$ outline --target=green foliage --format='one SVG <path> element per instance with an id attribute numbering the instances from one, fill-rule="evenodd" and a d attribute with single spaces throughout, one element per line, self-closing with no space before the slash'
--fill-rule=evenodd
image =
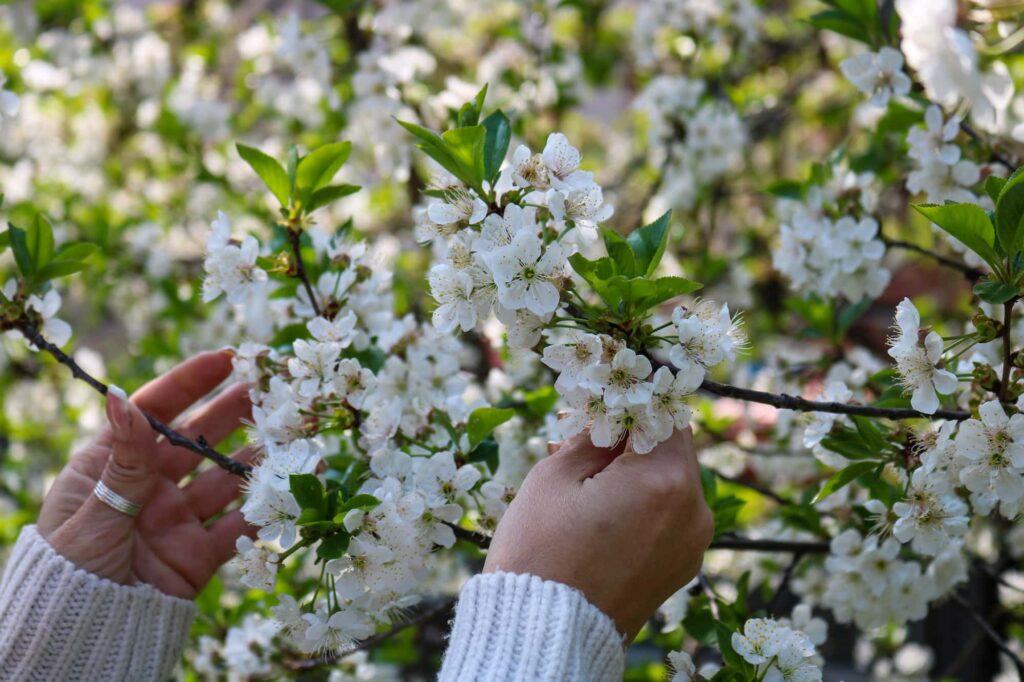
<path id="1" fill-rule="evenodd" d="M 260 150 L 239 143 L 235 145 L 240 155 L 256 173 L 282 206 L 287 206 L 290 200 L 292 189 L 292 184 L 284 168 L 274 159 Z"/>
<path id="2" fill-rule="evenodd" d="M 481 407 L 471 413 L 467 421 L 467 430 L 470 446 L 475 447 L 491 434 L 497 427 L 515 416 L 515 410 L 511 408 Z"/>
<path id="3" fill-rule="evenodd" d="M 77 273 L 88 267 L 90 260 L 99 250 L 95 244 L 81 242 L 65 244 L 55 250 L 55 241 L 51 225 L 42 214 L 37 213 L 27 228 L 23 230 L 11 224 L 8 225 L 8 231 L 4 233 L 3 248 L 10 246 L 18 269 L 22 275 L 29 291 L 51 280 Z"/>
<path id="4" fill-rule="evenodd" d="M 996 237 L 995 230 L 989 217 L 981 207 L 973 204 L 951 204 L 942 205 L 928 204 L 913 205 L 916 210 L 973 251 L 995 269 L 999 268 L 1000 254 L 996 249 Z"/>
<path id="5" fill-rule="evenodd" d="M 884 25 L 875 0 L 821 0 L 831 8 L 817 13 L 808 20 L 814 27 L 835 32 L 873 47 L 879 47 L 887 41 L 886 37 L 894 34 L 895 24 Z M 889 17 L 895 22 L 895 13 L 891 12 Z"/>
<path id="6" fill-rule="evenodd" d="M 883 465 L 877 461 L 859 461 L 851 464 L 838 472 L 829 479 L 815 496 L 811 503 L 816 504 L 844 487 L 860 477 L 873 471 L 880 473 Z"/>

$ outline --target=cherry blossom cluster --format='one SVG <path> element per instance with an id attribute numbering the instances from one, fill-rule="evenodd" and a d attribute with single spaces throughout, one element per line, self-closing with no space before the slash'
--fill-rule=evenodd
<path id="1" fill-rule="evenodd" d="M 871 173 L 858 173 L 836 166 L 825 183 L 810 185 L 803 200 L 781 198 L 778 202 L 777 211 L 780 223 L 778 243 L 772 253 L 773 266 L 787 278 L 795 291 L 804 295 L 814 294 L 823 297 L 842 297 L 855 302 L 867 297 L 876 298 L 890 282 L 891 274 L 881 264 L 886 249 L 879 236 L 879 223 L 872 215 L 877 203 L 877 190 L 875 178 Z"/>
<path id="2" fill-rule="evenodd" d="M 606 448 L 628 437 L 635 451 L 645 453 L 689 422 L 690 413 L 684 400 L 699 387 L 708 369 L 733 358 L 744 337 L 727 307 L 703 300 L 690 309 L 677 307 L 662 328 L 674 327 L 674 335 L 660 337 L 650 345 L 666 354 L 678 373 L 663 365 L 655 371 L 650 358 L 608 333 L 591 333 L 571 312 L 575 283 L 571 280 L 568 257 L 580 249 L 594 248 L 600 223 L 613 214 L 592 174 L 580 169 L 580 154 L 561 133 L 553 133 L 540 154 L 519 145 L 494 186 L 494 198 L 483 197 L 475 190 L 450 181 L 438 184 L 429 192 L 434 198 L 421 211 L 416 233 L 422 241 L 432 240 L 440 261 L 429 272 L 430 291 L 437 303 L 432 319 L 439 331 L 472 330 L 493 313 L 507 327 L 508 346 L 521 351 L 543 344 L 542 362 L 557 373 L 556 387 L 565 398 L 567 411 L 562 423 L 562 436 L 576 434 L 589 426 L 593 443 Z M 566 333 L 561 330 L 575 326 L 580 330 Z"/>
<path id="3" fill-rule="evenodd" d="M 649 127 L 648 134 L 651 165 L 662 169 L 663 179 L 658 195 L 666 205 L 686 209 L 693 207 L 701 190 L 740 168 L 743 162 L 742 150 L 747 140 L 746 126 L 730 103 L 707 98 L 705 81 L 667 74 L 654 77 L 637 96 L 633 107 L 645 114 Z"/>

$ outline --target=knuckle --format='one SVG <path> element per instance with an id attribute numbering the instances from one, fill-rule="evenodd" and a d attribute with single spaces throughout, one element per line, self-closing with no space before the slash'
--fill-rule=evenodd
<path id="1" fill-rule="evenodd" d="M 103 475 L 104 480 L 109 485 L 116 485 L 121 484 L 134 486 L 139 482 L 146 479 L 149 472 L 147 466 L 140 464 L 126 464 L 115 459 L 111 458 L 108 462 Z"/>

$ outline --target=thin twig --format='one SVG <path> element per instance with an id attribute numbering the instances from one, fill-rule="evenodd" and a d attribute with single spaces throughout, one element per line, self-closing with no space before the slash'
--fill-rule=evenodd
<path id="1" fill-rule="evenodd" d="M 1000 651 L 1001 651 L 1011 659 L 1021 679 L 1024 679 L 1024 662 L 1018 654 L 1012 649 L 995 629 L 975 608 L 970 602 L 954 590 L 951 594 L 952 599 L 968 612 L 968 613 Z"/>
<path id="2" fill-rule="evenodd" d="M 308 276 L 301 253 L 300 231 L 289 227 L 287 230 L 293 253 L 295 262 L 295 276 L 302 282 L 310 301 L 311 306 L 317 318 L 322 314 L 312 285 Z"/>
<path id="3" fill-rule="evenodd" d="M 748 481 L 736 476 L 728 476 L 717 470 L 714 470 L 715 475 L 727 482 L 743 487 L 769 498 L 782 505 L 792 505 L 797 503 L 775 492 L 769 488 L 754 482 Z"/>
<path id="4" fill-rule="evenodd" d="M 1007 401 L 1010 378 L 1012 346 L 1012 314 L 1016 298 L 1014 298 L 1004 303 L 1004 314 L 1003 323 L 1004 325 L 1002 337 L 1003 345 L 1003 362 L 1001 380 L 998 395 L 1000 402 Z"/>
<path id="5" fill-rule="evenodd" d="M 251 466 L 222 454 L 210 446 L 201 436 L 194 441 L 186 437 L 165 424 L 147 412 L 142 411 L 153 430 L 164 436 L 172 445 L 186 449 L 212 461 L 222 468 L 239 476 L 245 476 L 252 470 Z M 14 323 L 14 327 L 38 348 L 45 351 L 61 364 L 68 367 L 74 377 L 84 382 L 102 395 L 108 395 L 108 386 L 89 374 L 72 358 L 55 345 L 46 340 L 28 320 L 22 319 Z"/>
<path id="6" fill-rule="evenodd" d="M 720 616 L 716 597 L 713 588 L 703 572 L 698 574 L 698 582 L 702 590 L 709 601 L 709 607 L 715 621 L 720 620 Z"/>
<path id="7" fill-rule="evenodd" d="M 824 541 L 773 540 L 751 539 L 733 536 L 723 536 L 711 542 L 710 549 L 721 549 L 771 552 L 825 553 L 829 551 L 829 543 Z M 471 543 L 481 549 L 488 549 L 491 538 L 481 533 L 463 528 L 459 526 L 450 525 L 457 539 Z"/>
<path id="8" fill-rule="evenodd" d="M 930 419 L 944 419 L 960 421 L 970 418 L 970 413 L 965 411 L 941 409 L 932 414 L 927 414 L 908 408 L 888 408 L 832 402 L 811 401 L 801 397 L 784 394 L 776 394 L 733 386 L 706 380 L 700 385 L 703 391 L 719 396 L 770 405 L 780 409 L 786 409 L 805 412 L 817 412 L 885 418 L 897 420 L 921 418 Z"/>
<path id="9" fill-rule="evenodd" d="M 1016 165 L 1010 161 L 1007 157 L 1001 154 L 965 121 L 960 121 L 960 127 L 968 136 L 989 148 L 990 156 L 991 160 L 1000 164 L 1012 172 L 1016 169 Z"/>
<path id="10" fill-rule="evenodd" d="M 804 556 L 804 552 L 794 552 L 794 553 L 791 561 L 784 571 L 780 583 L 766 607 L 767 612 L 771 616 L 777 615 L 778 608 L 797 566 Z"/>
<path id="11" fill-rule="evenodd" d="M 968 279 L 972 281 L 976 281 L 982 278 L 985 274 L 981 269 L 976 268 L 956 259 L 945 256 L 934 252 L 921 246 L 906 241 L 891 239 L 883 236 L 882 240 L 885 245 L 890 248 L 898 248 L 914 252 L 932 259 L 942 265 L 960 272 Z"/>

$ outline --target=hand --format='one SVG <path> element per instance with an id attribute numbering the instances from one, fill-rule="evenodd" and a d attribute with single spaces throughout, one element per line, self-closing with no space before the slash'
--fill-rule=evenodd
<path id="1" fill-rule="evenodd" d="M 152 585 L 165 594 L 190 599 L 198 594 L 217 570 L 234 552 L 236 538 L 250 530 L 239 511 L 230 511 L 211 523 L 207 523 L 239 496 L 242 479 L 217 467 L 204 470 L 183 486 L 179 483 L 202 461 L 198 455 L 160 440 L 140 410 L 145 410 L 166 424 L 220 384 L 231 372 L 231 355 L 225 351 L 198 354 L 142 388 L 129 400 L 119 397 L 115 388 L 108 392 L 106 410 L 109 423 L 94 440 L 74 455 L 56 479 L 43 504 L 37 528 L 54 550 L 82 569 L 119 583 L 130 584 L 141 581 Z M 193 440 L 202 435 L 213 445 L 230 435 L 252 413 L 246 385 L 234 385 L 189 416 L 175 429 Z M 112 491 L 142 507 L 136 519 L 114 509 L 92 495 L 100 478 Z M 252 450 L 244 448 L 233 456 L 243 462 L 253 458 Z"/>
<path id="2" fill-rule="evenodd" d="M 574 436 L 531 470 L 496 530 L 483 570 L 527 573 L 575 587 L 614 621 L 630 641 L 660 605 L 696 575 L 713 534 L 713 520 L 702 493 L 699 469 L 690 430 L 678 431 L 646 455 L 594 447 L 587 432 Z"/>

